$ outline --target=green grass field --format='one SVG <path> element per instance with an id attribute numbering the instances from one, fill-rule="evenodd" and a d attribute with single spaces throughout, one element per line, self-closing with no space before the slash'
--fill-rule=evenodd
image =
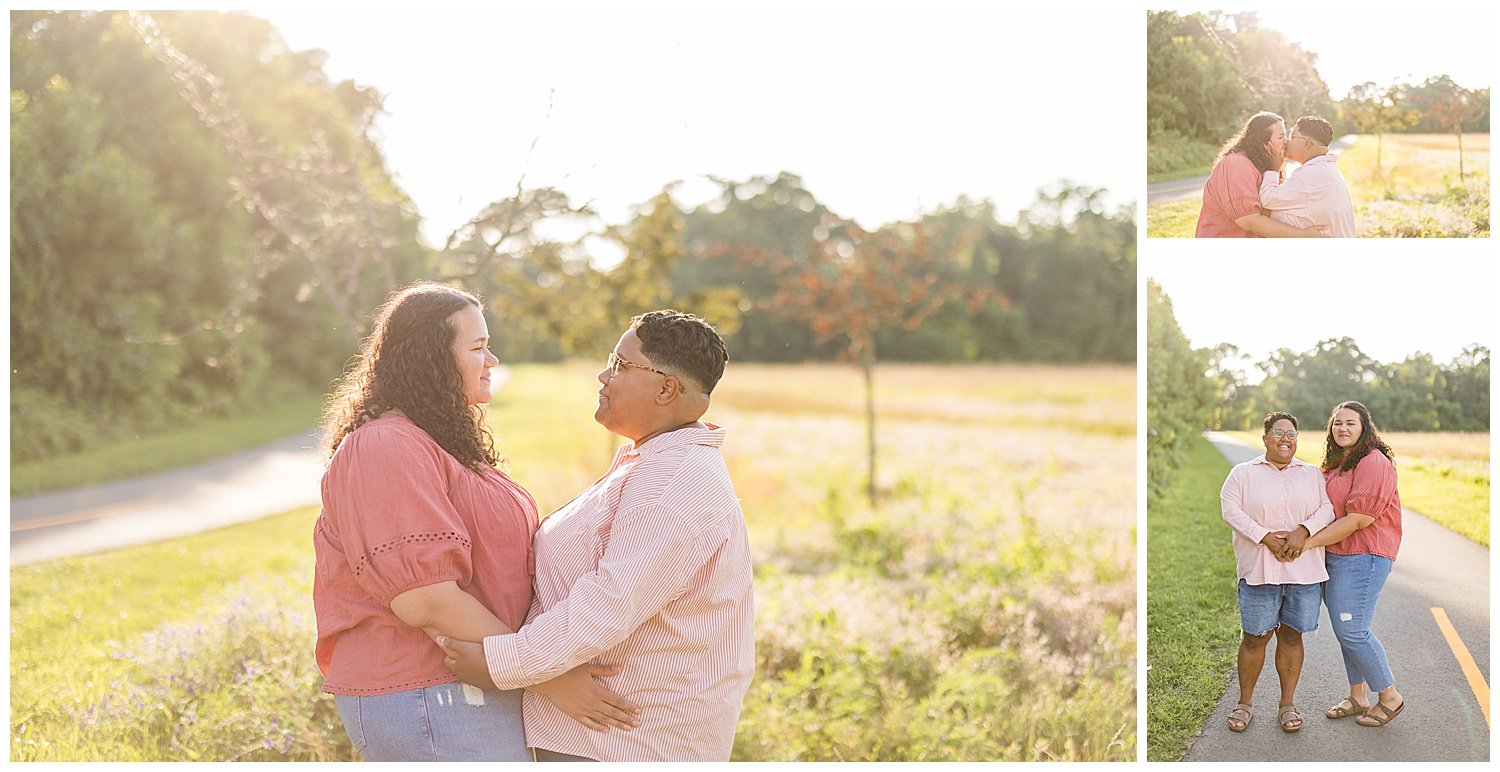
<path id="1" fill-rule="evenodd" d="M 1207 440 L 1195 438 L 1183 466 L 1176 471 L 1166 491 L 1150 502 L 1147 520 L 1147 760 L 1152 761 L 1178 761 L 1211 712 L 1226 683 L 1226 675 L 1232 669 L 1239 641 L 1239 621 L 1234 591 L 1236 576 L 1232 548 L 1221 518 L 1218 492 L 1231 466 Z"/>
<path id="2" fill-rule="evenodd" d="M 744 706 L 733 755 L 740 760 L 1135 760 L 1134 369 L 1128 367 L 881 366 L 877 374 L 880 508 L 865 504 L 861 388 L 858 372 L 849 367 L 732 365 L 708 418 L 729 429 L 725 453 L 745 508 L 756 562 L 757 674 Z M 12 759 L 18 760 L 189 759 L 345 759 L 351 754 L 328 698 L 318 693 L 310 596 L 312 510 L 303 510 L 180 540 L 12 569 Z M 518 366 L 493 405 L 492 422 L 515 475 L 550 510 L 593 481 L 605 465 L 616 442 L 593 422 L 594 365 Z"/>
<path id="3" fill-rule="evenodd" d="M 1458 139 L 1453 135 L 1425 134 L 1392 134 L 1378 140 L 1372 135 L 1361 135 L 1358 141 L 1339 155 L 1339 167 L 1349 185 L 1359 237 L 1488 237 L 1490 232 L 1489 195 L 1489 134 L 1464 134 L 1463 141 L 1464 178 L 1460 181 Z M 1155 238 L 1192 238 L 1201 201 L 1196 198 L 1179 202 L 1148 204 L 1146 208 L 1147 236 Z"/>
<path id="4" fill-rule="evenodd" d="M 277 400 L 263 408 L 230 417 L 210 417 L 172 431 L 122 441 L 99 443 L 82 452 L 11 465 L 10 492 L 12 497 L 28 496 L 55 490 L 102 483 L 165 471 L 235 453 L 309 430 L 317 423 L 322 403 L 322 396 L 309 395 L 298 398 Z"/>
<path id="5" fill-rule="evenodd" d="M 1391 432 L 1381 434 L 1396 455 L 1399 491 L 1403 505 L 1456 532 L 1485 546 L 1489 544 L 1489 512 L 1490 490 L 1488 433 L 1419 433 Z M 1311 431 L 1299 438 L 1297 457 L 1308 463 L 1321 464 L 1324 438 L 1321 430 L 1315 433 Z M 1260 447 L 1261 433 L 1252 430 L 1225 432 L 1243 442 Z"/>

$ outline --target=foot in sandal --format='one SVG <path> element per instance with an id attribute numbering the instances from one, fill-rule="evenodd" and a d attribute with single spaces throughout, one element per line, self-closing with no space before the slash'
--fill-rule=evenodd
<path id="1" fill-rule="evenodd" d="M 1228 714 L 1227 723 L 1229 729 L 1234 732 L 1244 732 L 1247 728 L 1253 717 L 1253 707 L 1248 704 L 1239 704 Z"/>
<path id="2" fill-rule="evenodd" d="M 1369 710 L 1370 706 L 1356 701 L 1351 697 L 1346 697 L 1338 703 L 1325 711 L 1325 716 L 1330 719 L 1338 719 L 1362 715 Z"/>
<path id="3" fill-rule="evenodd" d="M 1293 733 L 1299 731 L 1302 727 L 1304 718 L 1299 709 L 1294 705 L 1286 705 L 1279 708 L 1278 720 L 1282 730 L 1287 733 Z"/>
<path id="4" fill-rule="evenodd" d="M 1383 702 L 1376 702 L 1370 709 L 1355 720 L 1360 726 L 1373 727 L 1380 727 L 1386 725 L 1404 710 L 1404 699 L 1393 707 L 1387 705 Z"/>

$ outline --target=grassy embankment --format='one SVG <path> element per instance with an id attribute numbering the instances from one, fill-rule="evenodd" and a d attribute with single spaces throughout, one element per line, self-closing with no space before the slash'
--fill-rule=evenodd
<path id="1" fill-rule="evenodd" d="M 264 408 L 229 417 L 211 417 L 172 431 L 120 441 L 101 443 L 85 451 L 12 465 L 10 491 L 11 497 L 28 496 L 77 486 L 92 485 L 165 471 L 231 454 L 312 429 L 317 422 L 322 402 L 322 396 L 309 395 L 298 398 L 278 400 Z"/>
<path id="2" fill-rule="evenodd" d="M 1058 368 L 881 366 L 878 376 L 881 508 L 863 502 L 863 411 L 858 373 L 847 367 L 736 365 L 721 387 L 709 417 L 730 430 L 725 452 L 750 524 L 757 579 L 757 676 L 745 701 L 734 753 L 737 760 L 1135 759 L 1134 373 L 1130 367 Z M 12 759 L 20 760 L 165 759 L 341 759 L 350 753 L 329 700 L 318 695 L 309 594 L 311 509 L 179 540 L 12 569 Z M 593 366 L 517 367 L 492 412 L 501 448 L 546 510 L 595 480 L 614 443 L 592 420 Z"/>
<path id="3" fill-rule="evenodd" d="M 1489 134 L 1465 134 L 1463 138 L 1464 180 L 1459 179 L 1458 139 L 1455 135 L 1427 134 L 1393 134 L 1382 137 L 1377 169 L 1377 138 L 1366 134 L 1339 155 L 1339 167 L 1348 184 L 1355 208 L 1355 219 L 1360 237 L 1489 237 Z M 1192 237 L 1201 200 L 1197 198 L 1146 205 L 1147 237 Z M 1194 176 L 1185 170 L 1180 176 Z"/>
<path id="4" fill-rule="evenodd" d="M 1490 494 L 1489 449 L 1489 433 L 1433 433 L 1384 432 L 1380 435 L 1395 452 L 1399 491 L 1403 505 L 1448 528 L 1487 547 L 1489 543 L 1489 510 Z M 1307 463 L 1321 464 L 1323 453 L 1323 431 L 1309 431 L 1300 437 L 1297 457 Z M 1232 431 L 1226 433 L 1252 446 L 1261 446 L 1261 434 L 1255 431 Z"/>
<path id="5" fill-rule="evenodd" d="M 1195 438 L 1183 466 L 1176 471 L 1166 491 L 1149 503 L 1147 522 L 1147 657 L 1147 757 L 1149 761 L 1177 761 L 1213 709 L 1225 685 L 1225 673 L 1232 668 L 1239 641 L 1239 620 L 1233 588 L 1237 579 L 1231 543 L 1221 519 L 1218 493 L 1231 466 L 1207 440 Z"/>

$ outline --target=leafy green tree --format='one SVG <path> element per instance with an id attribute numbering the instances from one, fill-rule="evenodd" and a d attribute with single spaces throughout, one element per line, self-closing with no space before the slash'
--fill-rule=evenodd
<path id="1" fill-rule="evenodd" d="M 1463 157 L 1463 131 L 1465 126 L 1475 123 L 1481 112 L 1476 94 L 1464 89 L 1445 75 L 1427 79 L 1421 86 L 1411 90 L 1408 99 L 1425 119 L 1429 119 L 1438 130 L 1456 134 L 1458 146 L 1460 181 L 1464 178 L 1465 173 Z M 1488 102 L 1486 92 L 1484 102 Z"/>
<path id="2" fill-rule="evenodd" d="M 1343 103 L 1347 114 L 1360 133 L 1374 133 L 1377 138 L 1377 169 L 1381 168 L 1383 134 L 1414 126 L 1420 117 L 1417 111 L 1403 106 L 1402 88 L 1396 83 L 1383 88 L 1369 81 L 1353 86 Z"/>
<path id="3" fill-rule="evenodd" d="M 1148 279 L 1146 295 L 1147 341 L 1147 421 L 1146 428 L 1148 488 L 1153 496 L 1164 490 L 1173 471 L 1181 465 L 1186 446 L 1206 427 L 1215 398 L 1214 384 L 1205 374 L 1209 364 L 1206 352 L 1192 349 L 1175 319 L 1170 299 L 1156 282 Z"/>
<path id="4" fill-rule="evenodd" d="M 332 363 L 345 362 L 360 334 L 359 310 L 368 311 L 391 286 L 423 274 L 427 253 L 416 240 L 417 215 L 391 179 L 367 131 L 380 106 L 377 93 L 326 79 L 317 52 L 290 53 L 269 23 L 245 15 L 196 12 L 137 13 L 65 11 L 12 13 L 12 259 L 13 435 L 18 460 L 74 449 L 91 439 L 152 429 L 201 411 L 233 411 L 239 404 L 328 383 Z M 111 416 L 104 427 L 81 420 L 85 406 Z"/>
<path id="5" fill-rule="evenodd" d="M 1242 121 L 1252 101 L 1250 90 L 1239 74 L 1233 50 L 1228 41 L 1229 33 L 1221 28 L 1215 14 L 1183 14 L 1173 11 L 1147 11 L 1147 101 L 1148 135 L 1154 137 L 1168 134 L 1220 143 L 1236 128 L 1235 121 Z"/>

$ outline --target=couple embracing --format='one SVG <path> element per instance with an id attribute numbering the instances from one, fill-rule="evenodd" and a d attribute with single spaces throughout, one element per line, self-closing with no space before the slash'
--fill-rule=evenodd
<path id="1" fill-rule="evenodd" d="M 394 293 L 380 310 L 359 359 L 329 403 L 323 426 L 328 465 L 322 483 L 322 511 L 314 528 L 317 662 L 354 748 L 369 761 L 560 761 L 729 760 L 737 718 L 754 666 L 752 576 L 745 520 L 720 451 L 725 430 L 700 420 L 729 357 L 722 339 L 702 318 L 666 309 L 635 316 L 595 378 L 600 386 L 594 420 L 628 441 L 600 479 L 540 524 L 536 502 L 504 469 L 480 406 L 491 401 L 490 335 L 478 297 L 455 288 L 425 281 Z"/>
<path id="2" fill-rule="evenodd" d="M 1233 528 L 1242 634 L 1237 661 L 1240 695 L 1226 722 L 1231 731 L 1244 732 L 1254 716 L 1253 695 L 1271 637 L 1276 637 L 1275 666 L 1281 682 L 1277 722 L 1285 733 L 1300 731 L 1305 718 L 1293 699 L 1303 663 L 1303 635 L 1318 628 L 1320 603 L 1325 605 L 1343 656 L 1350 693 L 1324 712 L 1328 719 L 1354 718 L 1360 726 L 1382 727 L 1405 709 L 1382 644 L 1370 629 L 1377 602 L 1396 558 L 1401 539 L 1401 507 L 1391 449 L 1381 439 L 1368 409 L 1359 402 L 1339 403 L 1328 420 L 1321 469 L 1294 458 L 1299 435 L 1297 418 L 1285 412 L 1273 412 L 1264 417 L 1264 455 L 1233 467 L 1221 490 L 1223 519 Z"/>
<path id="3" fill-rule="evenodd" d="M 1250 118 L 1240 132 L 1224 145 L 1203 188 L 1202 203 L 1195 229 L 1196 238 L 1311 237 L 1356 237 L 1352 198 L 1337 165 L 1337 156 L 1329 151 L 1334 135 L 1331 122 L 1319 116 L 1305 116 L 1297 120 L 1289 133 L 1282 117 L 1270 112 L 1260 112 Z M 1283 174 L 1283 166 L 1288 159 L 1301 165 L 1288 176 Z"/>

